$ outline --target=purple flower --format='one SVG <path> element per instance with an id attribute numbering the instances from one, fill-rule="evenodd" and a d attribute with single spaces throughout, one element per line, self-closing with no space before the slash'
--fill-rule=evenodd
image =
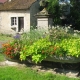
<path id="1" fill-rule="evenodd" d="M 14 36 L 14 39 L 20 39 L 20 37 L 21 37 L 19 33 L 15 33 L 17 34 Z"/>

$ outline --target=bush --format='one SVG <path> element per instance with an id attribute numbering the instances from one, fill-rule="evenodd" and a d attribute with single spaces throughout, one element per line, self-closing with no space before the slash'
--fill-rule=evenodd
<path id="1" fill-rule="evenodd" d="M 40 32 L 38 32 L 34 30 L 31 32 L 22 34 L 20 38 L 19 39 L 15 39 L 12 41 L 8 43 L 3 45 L 3 51 L 5 55 L 6 53 L 6 57 L 7 56 L 14 59 L 15 58 L 18 56 L 18 59 L 22 60 L 20 61 L 25 60 L 27 60 L 29 56 L 35 63 L 36 63 L 40 62 L 48 57 L 55 55 L 60 56 L 58 57 L 68 56 L 79 57 L 80 55 L 80 38 L 76 37 L 73 34 L 72 36 L 73 31 L 68 30 L 66 31 L 65 29 L 61 28 L 53 28 L 51 31 L 51 32 L 43 34 L 43 32 L 38 31 Z"/>

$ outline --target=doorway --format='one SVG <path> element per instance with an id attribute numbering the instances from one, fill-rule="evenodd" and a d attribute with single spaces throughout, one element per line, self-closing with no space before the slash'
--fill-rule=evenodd
<path id="1" fill-rule="evenodd" d="M 18 32 L 20 32 L 24 30 L 24 17 L 18 17 Z"/>

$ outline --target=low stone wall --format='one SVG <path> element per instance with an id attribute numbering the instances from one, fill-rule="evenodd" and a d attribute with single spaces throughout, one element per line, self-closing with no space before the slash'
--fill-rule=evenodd
<path id="1" fill-rule="evenodd" d="M 63 56 L 59 57 L 61 56 L 57 56 L 53 55 L 55 56 L 48 57 L 44 60 L 47 61 L 57 62 L 64 63 L 79 63 L 80 61 L 80 57 L 67 56 Z"/>

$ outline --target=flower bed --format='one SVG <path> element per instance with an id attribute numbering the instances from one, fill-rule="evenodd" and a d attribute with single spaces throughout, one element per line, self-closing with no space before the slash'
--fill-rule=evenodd
<path id="1" fill-rule="evenodd" d="M 48 57 L 50 57 L 50 61 L 54 61 L 59 62 L 59 61 L 63 62 L 61 61 L 68 62 L 72 62 L 76 61 L 74 62 L 79 62 L 80 59 L 77 58 L 80 56 L 80 39 L 70 39 L 66 40 L 68 39 L 64 40 L 60 41 L 61 42 L 56 42 L 55 44 L 50 42 L 47 38 L 43 38 L 45 39 L 40 39 L 32 44 L 30 45 L 26 45 L 22 46 L 19 44 L 15 43 L 15 45 L 13 45 L 11 44 L 15 42 L 10 42 L 10 43 L 3 45 L 4 49 L 4 54 L 9 57 L 13 59 L 13 58 L 15 59 L 16 57 L 21 60 L 26 60 L 27 58 L 27 57 L 31 56 L 33 61 L 37 63 L 38 62 L 40 62 Z M 56 57 L 57 56 L 59 57 Z M 70 57 L 71 56 L 73 57 Z"/>
<path id="2" fill-rule="evenodd" d="M 26 34 L 25 36 L 15 40 L 14 38 L 14 40 L 3 45 L 3 53 L 8 57 L 14 59 L 17 57 L 17 59 L 21 60 L 22 61 L 28 60 L 28 57 L 31 57 L 32 61 L 36 63 L 40 62 L 44 60 L 52 61 L 56 62 L 71 63 L 75 63 L 80 62 L 80 58 L 79 60 L 80 54 L 80 38 L 74 37 L 73 36 L 69 34 L 70 35 L 66 35 L 67 33 L 65 34 L 64 32 L 64 36 L 62 32 L 58 31 L 59 33 L 58 32 L 56 36 L 55 32 L 54 35 L 51 34 L 53 33 L 49 34 L 44 34 L 47 36 L 43 37 L 42 36 L 34 37 L 32 40 L 32 37 Z M 56 31 L 52 31 L 54 32 Z"/>

